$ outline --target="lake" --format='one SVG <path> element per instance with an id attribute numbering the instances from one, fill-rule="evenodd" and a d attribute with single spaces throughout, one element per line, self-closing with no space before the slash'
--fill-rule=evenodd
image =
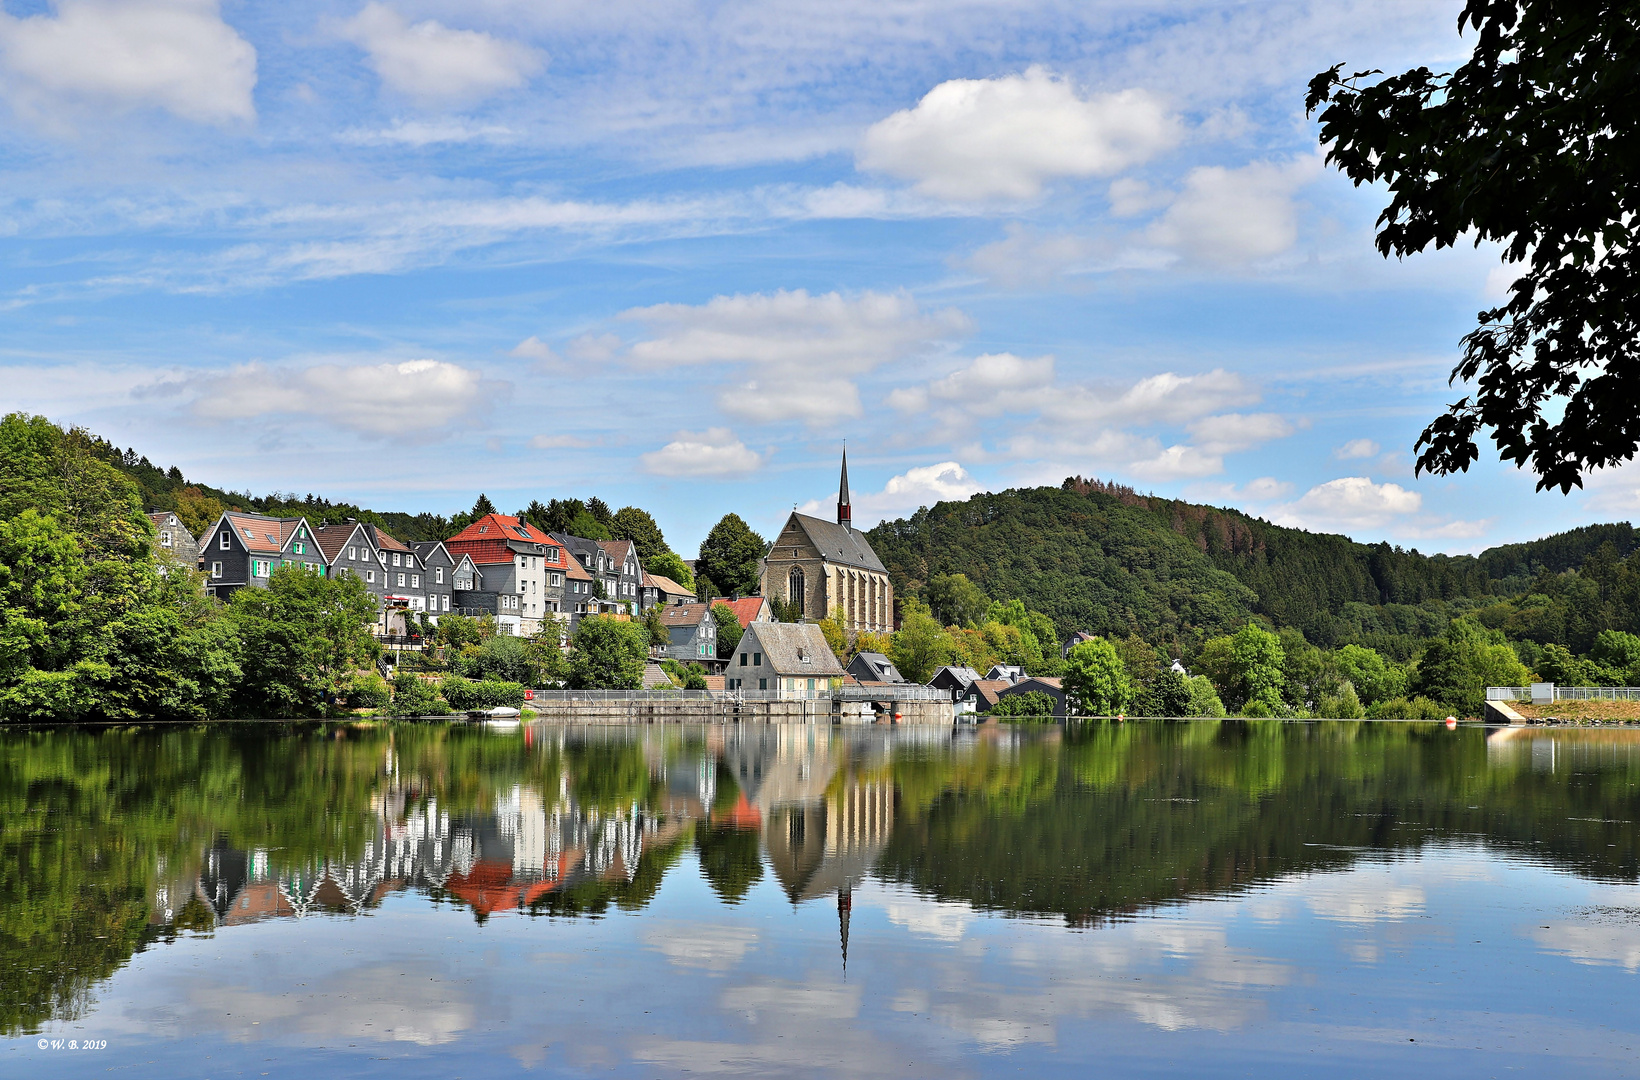
<path id="1" fill-rule="evenodd" d="M 623 1077 L 1631 1076 L 1640 1070 L 1639 732 L 1342 722 L 1199 721 L 1054 727 L 398 725 L 235 725 L 182 729 L 49 729 L 0 731 L 0 1074 L 9 1077 Z"/>

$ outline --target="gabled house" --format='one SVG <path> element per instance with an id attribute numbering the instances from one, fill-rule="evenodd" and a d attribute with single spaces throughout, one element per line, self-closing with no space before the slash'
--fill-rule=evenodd
<path id="1" fill-rule="evenodd" d="M 432 616 L 451 611 L 456 560 L 442 541 L 424 541 L 410 544 L 423 569 L 428 615 Z"/>
<path id="2" fill-rule="evenodd" d="M 970 684 L 961 697 L 972 703 L 974 712 L 987 713 L 995 705 L 1000 693 L 1013 685 L 1008 680 L 979 679 Z"/>
<path id="3" fill-rule="evenodd" d="M 716 658 L 716 620 L 711 613 L 711 605 L 704 603 L 680 603 L 662 609 L 660 615 L 662 624 L 667 628 L 670 639 L 667 649 L 667 656 L 674 660 L 699 662 L 704 666 L 711 666 Z"/>
<path id="4" fill-rule="evenodd" d="M 315 540 L 332 568 L 332 574 L 358 576 L 377 601 L 380 613 L 376 632 L 385 635 L 403 635 L 413 632 L 405 615 L 438 610 L 430 606 L 427 587 L 430 578 L 419 554 L 413 549 L 377 526 L 346 518 L 342 523 L 328 523 L 313 531 Z"/>
<path id="5" fill-rule="evenodd" d="M 860 652 L 852 659 L 845 670 L 861 683 L 890 684 L 903 684 L 907 682 L 891 661 L 883 653 L 873 652 Z"/>
<path id="6" fill-rule="evenodd" d="M 1078 631 L 1069 636 L 1062 645 L 1061 652 L 1062 657 L 1068 658 L 1070 651 L 1079 645 L 1096 639 L 1096 635 L 1085 631 Z"/>
<path id="7" fill-rule="evenodd" d="M 644 571 L 641 598 L 642 608 L 646 613 L 651 607 L 662 606 L 669 606 L 674 603 L 689 602 L 695 599 L 693 591 L 685 588 L 680 584 L 667 577 Z"/>
<path id="8" fill-rule="evenodd" d="M 582 592 L 576 594 L 576 613 L 581 614 L 635 614 L 639 598 L 637 590 L 641 588 L 641 566 L 637 567 L 636 576 L 628 580 L 625 571 L 626 563 L 619 551 L 606 549 L 605 544 L 618 545 L 619 550 L 629 546 L 628 542 L 596 541 L 563 533 L 552 533 L 552 537 L 589 576 L 589 580 L 582 583 Z M 633 593 L 629 596 L 622 594 L 622 585 L 635 582 Z M 632 557 L 636 566 L 636 557 L 634 548 Z"/>
<path id="9" fill-rule="evenodd" d="M 938 669 L 927 685 L 933 688 L 947 691 L 955 702 L 965 696 L 970 686 L 983 677 L 972 667 L 947 665 Z"/>
<path id="10" fill-rule="evenodd" d="M 761 595 L 751 597 L 737 597 L 733 599 L 714 599 L 713 604 L 729 607 L 735 614 L 742 631 L 753 622 L 765 622 L 772 621 L 771 605 Z"/>
<path id="11" fill-rule="evenodd" d="M 199 543 L 174 511 L 154 511 L 147 514 L 156 531 L 154 546 L 156 554 L 192 569 L 199 566 Z"/>
<path id="12" fill-rule="evenodd" d="M 1025 677 L 997 692 L 998 699 L 1009 696 L 1034 692 L 1044 693 L 1054 700 L 1054 717 L 1063 718 L 1067 715 L 1066 696 L 1061 679 L 1048 677 Z"/>
<path id="13" fill-rule="evenodd" d="M 282 518 L 229 510 L 202 536 L 200 561 L 205 572 L 207 590 L 223 600 L 242 587 L 266 587 L 274 570 L 283 565 L 295 565 L 320 574 L 328 574 L 328 565 L 305 518 Z"/>
<path id="14" fill-rule="evenodd" d="M 753 622 L 747 627 L 726 671 L 726 688 L 730 691 L 762 691 L 783 700 L 827 697 L 835 687 L 841 685 L 846 673 L 828 645 L 819 626 L 812 623 Z"/>
<path id="15" fill-rule="evenodd" d="M 986 674 L 985 679 L 994 681 L 999 680 L 1012 683 L 1025 677 L 1025 670 L 1022 666 L 1016 665 L 996 664 Z"/>
<path id="16" fill-rule="evenodd" d="M 598 546 L 606 556 L 610 573 L 608 584 L 611 599 L 623 606 L 626 614 L 635 616 L 641 613 L 643 571 L 635 544 L 629 540 L 598 541 Z"/>
<path id="17" fill-rule="evenodd" d="M 560 543 L 520 518 L 490 513 L 444 543 L 451 556 L 469 555 L 482 579 L 482 588 L 465 593 L 458 606 L 493 612 L 510 633 L 534 634 L 540 628 L 542 619 L 558 610 L 558 598 L 548 589 L 549 573 L 561 573 L 567 558 Z"/>

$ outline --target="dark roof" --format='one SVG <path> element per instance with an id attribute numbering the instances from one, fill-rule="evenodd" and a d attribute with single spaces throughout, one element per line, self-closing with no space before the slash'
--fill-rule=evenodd
<path id="1" fill-rule="evenodd" d="M 943 688 L 959 688 L 965 689 L 983 677 L 974 668 L 965 666 L 946 665 L 938 669 L 927 685 Z"/>
<path id="2" fill-rule="evenodd" d="M 893 664 L 884 654 L 876 652 L 861 652 L 852 659 L 847 667 L 849 671 L 864 681 L 890 684 L 906 682 L 905 678 L 899 673 Z"/>
<path id="3" fill-rule="evenodd" d="M 424 564 L 428 563 L 428 558 L 441 548 L 452 563 L 458 562 L 442 541 L 422 541 L 420 542 L 412 542 L 410 546 L 421 559 Z"/>
<path id="4" fill-rule="evenodd" d="M 869 544 L 864 534 L 849 527 L 794 512 L 791 517 L 804 531 L 824 559 L 831 562 L 886 573 L 886 569 Z"/>
<path id="5" fill-rule="evenodd" d="M 833 677 L 845 675 L 845 671 L 832 652 L 819 626 L 812 623 L 776 623 L 760 622 L 749 625 L 739 648 L 745 650 L 747 637 L 755 637 L 768 663 L 778 675 Z"/>
<path id="6" fill-rule="evenodd" d="M 974 681 L 969 687 L 966 696 L 975 698 L 977 711 L 987 712 L 994 706 L 1000 693 L 1013 685 L 1005 680 L 995 680 L 981 679 Z"/>

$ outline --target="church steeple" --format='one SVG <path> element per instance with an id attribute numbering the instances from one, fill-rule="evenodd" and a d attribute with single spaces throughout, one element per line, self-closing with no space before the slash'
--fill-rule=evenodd
<path id="1" fill-rule="evenodd" d="M 842 465 L 837 507 L 837 523 L 845 527 L 851 528 L 851 509 L 848 482 L 846 447 L 845 443 L 842 456 Z"/>

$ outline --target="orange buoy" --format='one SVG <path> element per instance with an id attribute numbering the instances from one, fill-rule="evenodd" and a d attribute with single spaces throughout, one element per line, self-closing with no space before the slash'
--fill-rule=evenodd
<path id="1" fill-rule="evenodd" d="M 1456 718 L 1452 716 L 1448 716 L 1445 721 L 1445 726 L 1450 730 L 1454 730 L 1457 726 L 1457 722 Z"/>

